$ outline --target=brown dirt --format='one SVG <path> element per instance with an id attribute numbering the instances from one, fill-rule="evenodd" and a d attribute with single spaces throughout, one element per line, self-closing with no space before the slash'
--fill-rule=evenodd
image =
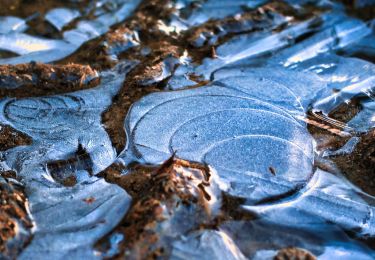
<path id="1" fill-rule="evenodd" d="M 70 92 L 94 87 L 100 83 L 98 73 L 89 66 L 73 64 L 65 65 L 50 65 L 38 63 L 28 63 L 30 64 L 10 65 L 0 65 L 0 98 L 9 97 L 13 97 L 20 98 L 42 96 L 66 93 Z"/>
<path id="2" fill-rule="evenodd" d="M 368 133 L 359 135 L 360 141 L 356 146 L 354 150 L 351 154 L 338 155 L 330 157 L 330 158 L 344 175 L 353 183 L 359 187 L 364 191 L 371 195 L 375 195 L 375 129 L 371 129 Z M 328 150 L 333 151 L 337 150 L 345 145 L 350 138 L 356 136 L 356 133 L 350 133 L 344 136 L 340 128 L 328 122 L 312 116 L 310 115 L 307 120 L 308 125 L 308 129 L 317 143 L 317 151 L 323 151 Z M 355 98 L 339 106 L 328 115 L 329 118 L 336 120 L 344 125 L 362 110 L 359 98 Z M 332 171 L 329 165 L 320 164 L 316 165 L 324 170 Z"/>
<path id="3" fill-rule="evenodd" d="M 121 224 L 115 230 L 115 232 L 124 234 L 127 239 L 121 243 L 120 247 L 121 253 L 117 256 L 120 260 L 124 255 L 129 258 L 134 259 L 153 259 L 159 257 L 164 257 L 168 255 L 171 242 L 174 238 L 174 235 L 170 233 L 187 226 L 186 232 L 192 229 L 199 228 L 202 223 L 211 221 L 211 213 L 207 203 L 211 200 L 211 196 L 207 190 L 210 185 L 210 175 L 207 168 L 202 165 L 178 159 L 172 158 L 159 167 L 135 166 L 128 175 L 120 176 L 123 167 L 118 165 L 114 165 L 102 173 L 107 181 L 116 183 L 125 189 L 133 198 L 132 204 Z M 98 248 L 102 248 L 105 244 L 106 238 L 98 243 Z M 177 220 L 179 227 L 173 227 Z"/>
<path id="4" fill-rule="evenodd" d="M 54 8 L 60 7 L 77 8 L 82 8 L 87 5 L 90 1 L 89 0 L 77 1 L 53 0 L 31 0 L 33 1 L 27 0 L 0 0 L 0 5 L 1 7 L 0 12 L 0 16 L 17 16 L 25 18 L 36 13 L 43 14 Z"/>
<path id="5" fill-rule="evenodd" d="M 310 110 L 307 114 L 306 122 L 307 122 L 309 131 L 312 135 L 317 143 L 317 147 L 316 147 L 318 151 L 331 150 L 336 150 L 342 147 L 355 133 L 348 132 L 344 129 L 347 123 L 357 115 L 362 109 L 361 102 L 360 98 L 355 97 L 347 102 L 341 104 L 330 112 L 327 118 L 320 113 L 314 113 Z"/>
<path id="6" fill-rule="evenodd" d="M 315 260 L 317 259 L 313 254 L 306 250 L 300 248 L 296 248 L 290 247 L 291 248 L 286 248 L 279 251 L 278 253 L 274 258 L 274 260 Z"/>
<path id="7" fill-rule="evenodd" d="M 57 182 L 65 186 L 69 187 L 73 186 L 77 184 L 77 179 L 76 174 L 77 170 L 86 170 L 92 176 L 92 171 L 93 163 L 90 155 L 82 145 L 79 145 L 77 150 L 73 156 L 67 159 L 63 160 L 59 160 L 47 162 L 46 166 L 53 179 Z"/>
<path id="8" fill-rule="evenodd" d="M 108 110 L 103 113 L 102 117 L 102 121 L 108 133 L 117 152 L 121 152 L 125 146 L 126 140 L 126 136 L 123 127 L 123 123 L 126 115 L 131 105 L 140 98 L 152 92 L 160 91 L 161 87 L 157 83 L 146 86 L 142 84 L 153 78 L 153 76 L 161 74 L 160 65 L 164 59 L 171 56 L 178 57 L 182 55 L 183 49 L 176 46 L 174 39 L 157 29 L 157 20 L 162 19 L 166 19 L 169 15 L 171 10 L 165 8 L 169 1 L 165 0 L 156 0 L 154 1 L 144 1 L 135 13 L 133 17 L 124 25 L 124 28 L 135 28 L 139 30 L 140 37 L 143 44 L 151 49 L 151 53 L 145 57 L 136 53 L 132 53 L 133 59 L 140 58 L 140 64 L 133 69 L 127 76 L 122 88 L 119 93 L 115 97 L 112 104 Z M 117 29 L 113 33 L 121 32 L 123 29 Z"/>
<path id="9" fill-rule="evenodd" d="M 361 103 L 361 99 L 356 97 L 348 101 L 349 102 L 344 102 L 328 114 L 329 117 L 344 123 L 348 122 L 356 116 L 362 109 Z"/>
<path id="10" fill-rule="evenodd" d="M 9 179 L 2 179 L 2 173 L 0 173 L 0 244 L 0 258 L 7 257 L 13 259 L 28 242 L 31 236 L 30 231 L 32 226 L 32 222 L 27 213 L 27 201 L 23 191 L 22 187 L 7 181 Z M 19 235 L 16 241 L 12 243 L 12 239 L 16 236 L 20 228 L 26 229 L 28 231 L 29 235 Z"/>
<path id="11" fill-rule="evenodd" d="M 320 119 L 310 115 L 305 120 L 308 125 L 307 128 L 314 138 L 317 144 L 316 148 L 318 151 L 331 150 L 336 150 L 340 148 L 349 140 L 351 136 L 343 134 L 341 130 L 334 126 Z"/>
<path id="12" fill-rule="evenodd" d="M 338 0 L 340 1 L 345 5 L 348 13 L 359 18 L 366 20 L 370 20 L 374 18 L 375 16 L 375 4 L 373 3 L 370 4 L 366 6 L 362 7 L 359 5 L 360 0 Z"/>
<path id="13" fill-rule="evenodd" d="M 371 129 L 368 133 L 364 134 L 360 137 L 360 141 L 357 145 L 352 153 L 348 155 L 336 156 L 331 158 L 341 170 L 344 175 L 351 181 L 367 193 L 371 195 L 375 196 L 375 129 Z"/>
<path id="14" fill-rule="evenodd" d="M 32 138 L 23 133 L 18 131 L 11 127 L 12 126 L 0 124 L 0 151 L 4 151 L 17 146 L 24 145 L 30 145 L 32 142 Z"/>

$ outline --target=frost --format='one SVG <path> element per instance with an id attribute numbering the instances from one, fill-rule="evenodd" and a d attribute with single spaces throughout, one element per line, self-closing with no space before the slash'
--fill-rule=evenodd
<path id="1" fill-rule="evenodd" d="M 160 163 L 168 158 L 174 153 L 180 158 L 209 164 L 218 171 L 219 176 L 231 183 L 232 187 L 230 194 L 235 195 L 242 195 L 253 201 L 261 200 L 271 196 L 277 196 L 297 188 L 307 180 L 312 173 L 313 149 L 312 140 L 303 123 L 298 120 L 298 116 L 302 116 L 304 110 L 298 99 L 290 88 L 277 83 L 275 79 L 282 76 L 284 71 L 275 70 L 266 72 L 254 70 L 250 76 L 232 77 L 212 82 L 212 86 L 189 90 L 156 94 L 150 95 L 134 105 L 126 120 L 126 128 L 131 139 L 125 156 L 130 157 L 134 156 L 147 163 Z M 296 85 L 307 81 L 309 74 L 305 78 L 301 75 L 288 79 Z M 246 192 L 243 188 L 243 182 L 252 188 Z M 270 168 L 274 168 L 276 172 L 275 177 Z M 292 83 L 287 86 L 293 87 Z"/>

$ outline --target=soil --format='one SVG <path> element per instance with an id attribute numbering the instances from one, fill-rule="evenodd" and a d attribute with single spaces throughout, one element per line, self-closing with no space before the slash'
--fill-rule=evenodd
<path id="1" fill-rule="evenodd" d="M 19 98 L 43 96 L 67 93 L 75 91 L 94 87 L 98 85 L 100 81 L 98 73 L 89 66 L 85 65 L 70 64 L 66 65 L 52 65 L 37 63 L 28 63 L 30 64 L 10 65 L 0 65 L 0 99 L 6 97 L 14 97 Z"/>
<path id="2" fill-rule="evenodd" d="M 30 231 L 33 225 L 27 211 L 28 203 L 22 187 L 10 181 L 11 179 L 5 176 L 13 175 L 8 172 L 0 172 L 0 244 L 0 252 L 11 258 L 15 257 L 24 246 L 28 243 L 31 238 L 31 233 Z M 28 235 L 22 234 L 18 235 L 17 241 L 12 241 L 20 228 L 27 230 Z"/>
<path id="3" fill-rule="evenodd" d="M 123 234 L 127 239 L 121 242 L 119 247 L 121 252 L 117 255 L 120 260 L 124 255 L 133 259 L 154 259 L 160 257 L 164 257 L 168 255 L 175 232 L 180 233 L 176 230 L 187 227 L 185 231 L 197 229 L 204 223 L 208 223 L 212 217 L 208 203 L 212 196 L 208 190 L 210 185 L 210 174 L 207 167 L 197 164 L 175 158 L 171 158 L 162 165 L 158 167 L 142 166 L 136 166 L 131 169 L 130 174 L 125 175 L 121 175 L 121 171 L 125 169 L 116 163 L 100 174 L 108 181 L 117 184 L 122 187 L 131 195 L 133 200 L 130 208 L 121 223 L 114 232 Z M 108 242 L 105 238 L 97 244 L 97 248 L 103 250 Z M 173 227 L 177 221 L 180 227 Z"/>
<path id="4" fill-rule="evenodd" d="M 86 150 L 80 143 L 77 150 L 73 156 L 67 159 L 47 162 L 46 166 L 53 179 L 57 182 L 67 187 L 71 187 L 77 184 L 77 178 L 75 175 L 78 170 L 85 170 L 91 175 L 93 174 L 92 167 L 93 167 L 93 163 L 89 153 Z"/>
<path id="5" fill-rule="evenodd" d="M 315 260 L 317 259 L 313 254 L 306 250 L 298 248 L 296 248 L 290 247 L 292 248 L 287 248 L 280 250 L 274 258 L 274 260 Z"/>
<path id="6" fill-rule="evenodd" d="M 335 164 L 341 173 L 349 179 L 353 183 L 370 195 L 375 195 L 375 129 L 370 129 L 367 133 L 361 134 L 344 132 L 339 126 L 343 124 L 343 126 L 362 110 L 359 98 L 354 98 L 346 103 L 341 104 L 328 115 L 328 118 L 335 120 L 339 124 L 332 124 L 328 121 L 323 120 L 310 115 L 307 120 L 309 130 L 317 143 L 316 149 L 321 152 L 324 151 L 336 151 L 342 147 L 353 137 L 359 137 L 360 139 L 353 152 L 349 154 L 344 154 L 332 156 L 330 158 Z M 336 171 L 329 168 L 329 165 L 319 164 L 318 167 L 328 171 Z"/>
<path id="7" fill-rule="evenodd" d="M 30 145 L 32 142 L 32 138 L 23 133 L 14 129 L 14 128 L 10 127 L 12 126 L 0 124 L 0 151 L 4 151 L 21 145 Z"/>
<path id="8" fill-rule="evenodd" d="M 368 132 L 360 136 L 360 141 L 356 146 L 353 152 L 349 154 L 337 156 L 333 156 L 332 159 L 340 169 L 345 176 L 353 183 L 359 187 L 364 191 L 370 195 L 375 196 L 375 129 L 373 129 Z"/>

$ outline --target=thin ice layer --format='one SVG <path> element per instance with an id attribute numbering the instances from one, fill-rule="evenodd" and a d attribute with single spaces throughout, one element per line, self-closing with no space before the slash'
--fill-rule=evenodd
<path id="1" fill-rule="evenodd" d="M 315 57 L 321 53 L 324 53 L 346 47 L 352 43 L 370 34 L 371 34 L 371 29 L 362 21 L 355 19 L 346 18 L 345 21 L 339 23 L 323 31 L 318 33 L 295 45 L 282 51 L 269 60 L 270 63 L 279 63 L 286 67 L 291 66 Z"/>
<path id="2" fill-rule="evenodd" d="M 297 101 L 301 103 L 305 110 L 317 96 L 319 92 L 326 88 L 326 83 L 318 76 L 312 73 L 304 72 L 292 72 L 288 70 L 277 67 L 268 67 L 260 68 L 246 67 L 239 66 L 241 67 L 231 67 L 222 69 L 215 72 L 213 76 L 215 80 L 219 80 L 227 78 L 227 77 L 242 76 L 250 77 L 260 81 L 266 79 L 269 81 L 272 81 L 282 85 L 287 88 L 297 97 Z M 269 91 L 273 91 L 271 87 Z"/>
<path id="3" fill-rule="evenodd" d="M 299 144 L 306 148 L 308 154 L 311 152 L 311 146 L 307 146 L 303 145 L 302 138 L 306 137 L 306 132 L 300 131 L 302 128 L 296 121 L 283 115 L 283 113 L 277 114 L 281 110 L 264 102 L 255 99 L 232 96 L 222 96 L 218 95 L 206 96 L 203 95 L 176 99 L 164 103 L 152 109 L 142 117 L 135 127 L 132 141 L 137 146 L 145 147 L 165 153 L 164 159 L 160 159 L 152 158 L 152 151 L 150 158 L 144 154 L 145 160 L 155 163 L 159 163 L 169 156 L 171 152 L 176 151 L 170 144 L 173 135 L 184 123 L 194 120 L 194 118 L 203 116 L 203 120 L 210 119 L 212 112 L 233 109 L 255 109 L 254 113 L 250 110 L 246 110 L 248 118 L 241 117 L 244 123 L 242 134 L 251 133 L 252 123 L 256 118 L 251 118 L 251 114 L 259 114 L 258 118 L 264 116 L 268 116 L 270 121 L 275 117 L 280 118 L 282 122 L 286 124 L 285 130 L 289 128 L 291 133 L 295 132 L 299 132 L 300 136 L 295 138 L 301 138 Z M 227 131 L 229 135 L 237 134 L 236 128 L 231 128 Z M 213 134 L 212 128 L 207 131 L 206 137 Z M 146 132 L 141 130 L 148 128 L 153 129 L 153 132 Z M 265 114 L 261 111 L 272 111 L 276 113 Z M 222 119 L 228 120 L 230 113 L 225 113 L 226 117 Z M 266 130 L 254 132 L 257 133 L 264 133 L 268 131 Z M 188 135 L 195 135 L 192 131 Z M 239 134 L 242 131 L 237 129 Z M 163 116 L 168 113 L 168 117 Z M 234 123 L 237 118 L 233 118 Z M 233 117 L 235 114 L 235 110 L 234 110 Z"/>
<path id="4" fill-rule="evenodd" d="M 308 157 L 312 157 L 312 144 L 304 140 L 311 138 L 304 128 L 294 120 L 285 117 L 273 112 L 262 110 L 258 108 L 249 108 L 244 108 L 232 109 L 228 108 L 203 115 L 198 116 L 181 125 L 171 138 L 170 148 L 178 155 L 193 161 L 201 161 L 204 156 L 210 148 L 220 141 L 239 138 L 243 136 L 254 135 L 274 136 L 282 139 L 289 140 L 300 148 Z"/>
<path id="5" fill-rule="evenodd" d="M 302 186 L 308 181 L 312 173 L 313 168 L 311 158 L 307 157 L 303 151 L 297 146 L 286 140 L 270 136 L 254 135 L 248 135 L 224 140 L 214 145 L 205 155 L 204 162 L 215 167 L 221 177 L 231 183 L 231 189 L 229 193 L 235 196 L 247 198 L 249 203 L 267 199 L 299 189 Z M 249 189 L 245 191 L 240 187 L 243 183 L 247 184 Z"/>
<path id="6" fill-rule="evenodd" d="M 73 53 L 84 43 L 107 32 L 112 25 L 125 19 L 133 12 L 140 2 L 140 0 L 132 1 L 126 0 L 122 0 L 115 4 L 119 7 L 110 11 L 100 8 L 105 2 L 98 3 L 97 7 L 101 10 L 93 20 L 82 20 L 77 23 L 77 27 L 63 33 L 63 39 L 50 39 L 38 37 L 22 33 L 17 33 L 17 30 L 8 31 L 8 33 L 0 34 L 0 50 L 5 50 L 19 54 L 20 56 L 16 57 L 0 59 L 0 64 L 16 64 L 27 63 L 33 61 L 47 63 L 62 59 Z M 45 17 L 48 21 L 58 29 L 62 29 L 62 27 L 74 19 L 78 19 L 78 11 L 65 9 L 52 9 Z"/>
<path id="7" fill-rule="evenodd" d="M 31 212 L 32 210 L 34 220 L 37 225 L 33 239 L 20 256 L 20 259 L 40 258 L 67 259 L 65 258 L 76 259 L 94 259 L 98 257 L 93 252 L 92 247 L 97 240 L 112 230 L 120 221 L 125 214 L 130 205 L 131 199 L 124 190 L 115 185 L 106 183 L 103 179 L 88 183 L 80 184 L 72 188 L 66 188 L 58 187 L 46 189 L 35 190 L 30 194 L 29 199 L 32 203 Z M 32 186 L 30 182 L 28 186 Z"/>
<path id="8" fill-rule="evenodd" d="M 27 29 L 26 21 L 20 18 L 12 16 L 7 16 L 3 17 L 0 17 L 0 34 L 6 34 L 14 32 L 21 32 Z"/>
<path id="9" fill-rule="evenodd" d="M 12 169 L 16 169 L 18 175 L 27 185 L 26 190 L 31 206 L 31 213 L 35 221 L 36 228 L 32 242 L 21 255 L 21 259 L 38 258 L 45 258 L 62 259 L 67 257 L 71 259 L 91 259 L 95 258 L 92 247 L 94 243 L 117 225 L 122 218 L 130 204 L 130 199 L 127 193 L 116 185 L 107 183 L 89 174 L 95 174 L 106 168 L 115 160 L 116 156 L 110 140 L 106 132 L 101 125 L 101 113 L 111 104 L 112 98 L 120 88 L 126 74 L 134 63 L 118 65 L 113 71 L 102 72 L 102 84 L 95 88 L 71 93 L 63 95 L 21 99 L 4 99 L 1 103 L 2 113 L 0 117 L 1 121 L 11 125 L 18 130 L 28 134 L 34 140 L 30 146 L 20 146 L 4 151 L 1 155 L 5 160 L 6 165 Z M 73 187 L 65 187 L 55 179 L 51 171 L 62 172 L 73 169 L 72 174 L 74 178 Z M 81 156 L 78 160 L 84 161 L 87 168 L 74 169 L 76 156 Z M 79 147 L 83 147 L 84 153 L 77 154 Z M 54 170 L 48 167 L 53 162 L 61 162 L 53 164 Z M 63 161 L 66 165 L 61 165 Z"/>
<path id="10" fill-rule="evenodd" d="M 209 164 L 218 171 L 219 176 L 229 181 L 232 187 L 229 192 L 233 195 L 240 195 L 254 201 L 265 199 L 268 195 L 277 196 L 294 190 L 307 181 L 312 172 L 312 161 L 313 155 L 311 138 L 302 122 L 298 122 L 292 115 L 302 115 L 303 109 L 299 104 L 298 99 L 289 88 L 276 83 L 276 80 L 284 76 L 286 72 L 275 70 L 267 70 L 260 73 L 255 72 L 249 76 L 241 78 L 231 78 L 221 81 L 215 81 L 213 86 L 181 91 L 160 93 L 147 96 L 134 105 L 127 117 L 126 124 L 127 133 L 129 138 L 127 150 L 124 155 L 129 161 L 134 157 L 146 163 L 161 163 L 174 153 L 181 158 Z M 257 180 L 273 182 L 272 178 L 281 182 L 280 186 L 274 185 L 263 185 L 267 190 L 262 192 L 257 189 L 252 193 L 244 194 L 243 189 L 237 190 L 238 184 L 247 179 L 249 186 L 259 184 Z M 295 85 L 300 88 L 299 84 L 305 80 L 302 73 L 289 79 L 290 85 Z M 272 94 L 267 95 L 262 87 L 267 88 Z M 278 94 L 283 90 L 283 95 Z M 285 110 L 286 105 L 290 110 Z M 288 106 L 289 101 L 293 104 Z M 320 86 L 319 82 L 315 84 Z"/>
<path id="11" fill-rule="evenodd" d="M 375 211 L 373 198 L 357 190 L 348 182 L 322 170 L 317 170 L 307 186 L 292 197 L 273 204 L 258 206 L 243 206 L 247 209 L 258 214 L 268 220 L 275 223 L 283 223 L 290 226 L 298 226 L 306 223 L 313 222 L 320 218 L 335 224 L 346 230 L 356 230 L 357 234 L 361 236 L 374 236 L 375 232 L 375 219 L 374 215 Z"/>
<path id="12" fill-rule="evenodd" d="M 65 8 L 56 8 L 51 10 L 46 14 L 45 19 L 55 27 L 56 29 L 61 30 L 66 25 L 72 21 L 76 18 L 80 16 L 80 12 L 77 10 Z"/>
<path id="13" fill-rule="evenodd" d="M 335 259 L 338 257 L 341 259 L 373 259 L 373 253 L 369 248 L 355 241 L 336 226 L 331 224 L 327 224 L 324 220 L 318 218 L 314 220 L 306 222 L 294 227 L 279 221 L 273 223 L 263 219 L 248 221 L 229 221 L 220 226 L 220 231 L 229 235 L 244 255 L 249 259 L 273 259 L 279 250 L 290 247 L 306 249 L 313 254 L 319 259 Z M 289 217 L 293 220 L 293 215 Z"/>
<path id="14" fill-rule="evenodd" d="M 201 231 L 190 234 L 185 238 L 178 240 L 173 243 L 173 247 L 170 259 L 177 260 L 190 258 L 193 259 L 213 259 L 242 260 L 247 259 L 237 247 L 230 237 L 225 233 L 221 231 L 205 230 L 206 231 Z"/>

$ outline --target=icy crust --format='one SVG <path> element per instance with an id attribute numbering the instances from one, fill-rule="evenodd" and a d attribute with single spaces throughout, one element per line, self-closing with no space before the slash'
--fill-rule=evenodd
<path id="1" fill-rule="evenodd" d="M 318 259 L 330 259 L 340 257 L 340 259 L 372 259 L 374 255 L 372 251 L 368 248 L 350 238 L 339 228 L 331 224 L 327 224 L 323 219 L 311 218 L 300 224 L 295 226 L 286 225 L 280 222 L 269 222 L 266 220 L 240 221 L 230 221 L 222 225 L 219 230 L 225 234 L 230 236 L 235 243 L 238 249 L 249 259 L 274 259 L 280 249 L 291 247 L 296 248 L 302 248 L 309 251 Z"/>
<path id="2" fill-rule="evenodd" d="M 266 74 L 262 69 L 253 71 L 255 76 L 235 76 L 213 82 L 211 86 L 188 90 L 153 94 L 144 98 L 133 106 L 126 120 L 126 128 L 130 139 L 124 156 L 131 158 L 135 156 L 145 163 L 159 164 L 174 154 L 180 158 L 209 164 L 218 171 L 219 176 L 231 183 L 230 195 L 244 195 L 244 190 L 239 188 L 245 181 L 248 187 L 245 197 L 255 202 L 266 198 L 283 194 L 298 188 L 306 182 L 312 174 L 313 152 L 313 141 L 306 129 L 304 121 L 298 120 L 304 116 L 304 109 L 295 93 L 294 87 L 301 89 L 305 86 L 305 79 L 302 74 L 290 79 L 294 84 L 279 84 L 276 79 L 286 72 L 282 70 L 268 70 Z"/>
<path id="3" fill-rule="evenodd" d="M 107 167 L 115 157 L 115 153 L 105 130 L 102 128 L 100 114 L 111 104 L 112 98 L 120 88 L 125 76 L 118 72 L 126 73 L 127 65 L 120 65 L 116 69 L 120 71 L 106 72 L 102 74 L 102 83 L 97 87 L 92 89 L 74 92 L 65 95 L 31 98 L 19 99 L 12 99 L 6 98 L 1 101 L 0 106 L 3 112 L 1 116 L 2 121 L 27 134 L 33 138 L 33 145 L 25 147 L 18 147 L 12 150 L 6 151 L 5 156 L 10 167 L 16 169 L 22 174 L 23 171 L 31 167 L 36 167 L 45 162 L 60 159 L 65 159 L 75 152 L 80 144 L 92 157 L 93 165 L 93 172 L 96 173 Z M 32 178 L 28 173 L 21 177 Z"/>
<path id="4" fill-rule="evenodd" d="M 64 188 L 60 187 L 50 188 L 46 188 L 42 186 L 31 182 L 29 186 L 33 187 L 36 190 L 30 191 L 31 210 L 36 224 L 36 229 L 32 240 L 19 257 L 19 259 L 41 258 L 66 259 L 101 259 L 95 253 L 92 247 L 96 241 L 112 230 L 119 222 L 126 212 L 130 204 L 131 198 L 124 190 L 115 185 L 106 183 L 103 179 L 80 184 L 70 188 Z"/>
<path id="5" fill-rule="evenodd" d="M 375 234 L 373 213 L 374 208 L 360 197 L 352 186 L 328 173 L 317 172 L 313 176 L 313 141 L 306 129 L 303 119 L 304 111 L 317 95 L 327 88 L 327 82 L 308 72 L 291 72 L 282 68 L 258 68 L 244 67 L 240 69 L 222 69 L 214 74 L 215 81 L 210 85 L 200 88 L 152 94 L 135 103 L 127 117 L 125 126 L 129 139 L 127 150 L 123 155 L 128 160 L 136 158 L 142 162 L 155 164 L 160 163 L 173 154 L 184 159 L 205 163 L 213 167 L 222 179 L 228 183 L 230 188 L 226 191 L 231 195 L 246 198 L 245 208 L 267 219 L 279 220 L 285 216 L 282 222 L 294 224 L 300 218 L 290 218 L 297 211 L 307 211 L 310 215 L 336 223 L 346 229 L 355 230 L 362 236 L 371 236 Z M 254 206 L 263 200 L 276 200 L 274 205 Z M 286 201 L 277 198 L 286 196 Z"/>
<path id="6" fill-rule="evenodd" d="M 80 19 L 75 28 L 64 31 L 64 26 L 75 19 L 78 19 L 80 16 L 85 17 L 85 15 L 81 15 L 78 10 L 74 10 L 63 8 L 58 8 L 50 10 L 45 16 L 45 20 L 54 26 L 57 30 L 62 31 L 63 39 L 56 39 L 44 38 L 23 33 L 27 27 L 26 23 L 27 19 L 24 20 L 16 17 L 0 17 L 0 50 L 7 50 L 20 56 L 0 59 L 0 64 L 16 64 L 27 63 L 33 61 L 47 63 L 63 59 L 73 53 L 84 43 L 107 32 L 111 26 L 124 20 L 129 17 L 141 1 L 139 0 L 128 0 L 110 1 L 104 0 L 96 2 L 95 18 L 92 20 Z M 109 2 L 117 8 L 108 10 L 103 6 Z M 93 11 L 88 7 L 87 13 Z"/>
<path id="7" fill-rule="evenodd" d="M 30 210 L 35 222 L 35 230 L 32 242 L 23 252 L 19 259 L 42 258 L 64 259 L 62 258 L 85 259 L 96 258 L 92 247 L 95 242 L 114 228 L 122 218 L 126 212 L 131 200 L 128 194 L 121 188 L 116 185 L 106 183 L 103 179 L 98 179 L 91 175 L 96 174 L 110 165 L 115 160 L 116 155 L 106 132 L 101 125 L 100 115 L 111 103 L 112 97 L 116 94 L 133 63 L 117 65 L 113 71 L 103 72 L 101 76 L 103 82 L 97 88 L 75 92 L 64 95 L 21 99 L 3 99 L 1 103 L 2 113 L 0 120 L 29 135 L 34 140 L 30 146 L 20 146 L 3 152 L 2 156 L 5 160 L 4 167 L 16 169 L 23 182 L 27 183 L 26 192 L 30 202 Z M 73 187 L 64 187 L 56 176 L 64 175 L 66 171 L 71 172 L 74 178 Z M 78 147 L 84 147 L 85 153 L 76 160 L 85 162 L 78 167 L 76 161 L 69 159 L 76 154 Z M 54 162 L 63 160 L 63 165 Z"/>
<path id="8" fill-rule="evenodd" d="M 310 182 L 307 188 L 292 198 L 273 204 L 253 206 L 245 206 L 246 209 L 258 214 L 259 218 L 249 221 L 228 221 L 222 224 L 215 230 L 204 230 L 190 232 L 174 243 L 171 258 L 176 259 L 182 259 L 184 255 L 194 258 L 201 254 L 201 259 L 211 259 L 216 256 L 224 255 L 226 259 L 273 259 L 283 248 L 301 248 L 307 250 L 319 259 L 328 259 L 339 256 L 343 259 L 371 259 L 375 256 L 373 250 L 349 237 L 342 229 L 344 220 L 346 229 L 361 230 L 363 236 L 374 236 L 369 227 L 374 225 L 372 217 L 373 211 L 363 200 L 359 195 L 355 193 L 348 183 L 342 183 L 342 180 L 326 172 L 318 171 Z M 361 223 L 361 228 L 356 224 Z"/>
<path id="9" fill-rule="evenodd" d="M 279 222 L 272 223 L 265 220 L 241 221 L 230 221 L 224 224 L 217 230 L 205 230 L 192 232 L 173 244 L 171 259 L 186 259 L 186 256 L 194 259 L 199 257 L 201 259 L 267 259 L 274 259 L 280 250 L 287 248 L 302 248 L 312 256 L 316 256 L 317 259 L 330 259 L 339 255 L 341 259 L 361 259 L 368 260 L 373 259 L 374 256 L 370 249 L 351 239 L 337 227 L 329 225 L 318 219 L 314 221 L 302 223 L 297 227 L 292 227 L 284 225 Z"/>
<path id="10" fill-rule="evenodd" d="M 211 230 L 210 230 L 193 233 L 179 241 L 173 242 L 173 248 L 170 259 L 177 260 L 190 258 L 193 259 L 214 259 L 243 260 L 247 259 L 238 248 L 232 239 L 224 232 Z"/>
<path id="11" fill-rule="evenodd" d="M 198 1 L 186 0 L 175 0 L 175 6 L 178 12 L 179 16 L 179 23 L 187 27 L 199 25 L 212 19 L 221 19 L 238 14 L 242 13 L 248 9 L 257 7 L 267 2 L 266 0 L 250 0 L 252 1 L 244 0 L 231 1 L 225 0 L 211 0 L 203 1 L 200 4 Z M 191 10 L 191 5 L 197 2 L 197 7 L 192 9 Z"/>
<path id="12" fill-rule="evenodd" d="M 373 116 L 375 113 L 375 109 L 373 100 L 375 79 L 375 64 L 356 58 L 342 57 L 332 54 L 320 54 L 319 56 L 293 65 L 292 68 L 295 70 L 307 71 L 314 72 L 327 82 L 327 89 L 323 92 L 319 98 L 312 106 L 315 111 L 320 111 L 327 115 L 340 105 L 345 103 L 354 98 L 360 98 L 364 101 L 361 102 L 362 109 L 356 116 L 347 123 L 347 128 L 359 132 L 365 132 L 374 127 L 375 123 Z"/>

